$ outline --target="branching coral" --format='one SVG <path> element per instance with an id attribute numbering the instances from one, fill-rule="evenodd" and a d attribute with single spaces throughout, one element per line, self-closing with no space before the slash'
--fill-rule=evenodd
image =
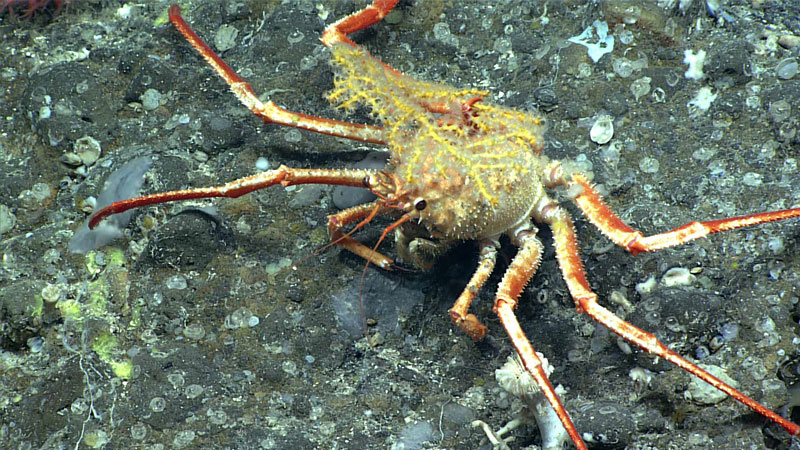
<path id="1" fill-rule="evenodd" d="M 19 14 L 25 19 L 30 18 L 50 7 L 52 8 L 55 14 L 59 13 L 64 7 L 70 4 L 73 0 L 0 0 L 0 14 L 7 12 L 12 16 Z"/>

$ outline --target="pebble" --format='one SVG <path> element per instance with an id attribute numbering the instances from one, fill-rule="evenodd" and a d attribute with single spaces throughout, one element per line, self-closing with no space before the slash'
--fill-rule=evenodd
<path id="1" fill-rule="evenodd" d="M 168 289 L 182 290 L 187 288 L 188 284 L 186 278 L 181 275 L 175 275 L 170 277 L 166 280 L 165 284 Z"/>
<path id="2" fill-rule="evenodd" d="M 782 34 L 778 39 L 777 43 L 783 47 L 787 49 L 791 49 L 797 46 L 800 42 L 800 37 L 796 36 L 792 34 Z"/>
<path id="3" fill-rule="evenodd" d="M 0 235 L 4 234 L 11 230 L 15 226 L 16 222 L 16 217 L 6 205 L 0 203 Z"/>
<path id="4" fill-rule="evenodd" d="M 645 173 L 653 174 L 658 173 L 660 168 L 660 164 L 658 160 L 652 157 L 646 156 L 640 160 L 639 166 L 641 171 Z"/>
<path id="5" fill-rule="evenodd" d="M 236 39 L 238 35 L 238 29 L 230 25 L 224 24 L 217 30 L 214 39 L 214 43 L 218 52 L 223 52 L 236 46 Z"/>
<path id="6" fill-rule="evenodd" d="M 685 399 L 704 405 L 710 405 L 718 403 L 728 398 L 728 395 L 724 393 L 702 380 L 696 377 L 692 377 L 688 388 L 684 393 Z M 737 382 L 725 373 L 723 369 L 718 366 L 700 364 L 701 367 L 712 375 L 720 379 L 724 382 L 734 387 L 738 386 Z"/>
<path id="7" fill-rule="evenodd" d="M 692 284 L 696 277 L 686 268 L 676 267 L 677 268 L 672 268 L 667 271 L 662 278 L 661 283 L 662 285 L 667 287 L 678 286 L 686 286 Z"/>
<path id="8" fill-rule="evenodd" d="M 158 413 L 163 411 L 166 407 L 166 400 L 162 397 L 156 396 L 158 397 L 153 397 L 149 403 L 150 409 L 154 412 Z"/>
<path id="9" fill-rule="evenodd" d="M 197 340 L 201 339 L 205 336 L 205 332 L 204 327 L 200 324 L 195 322 L 187 325 L 183 330 L 183 334 L 186 338 Z"/>
<path id="10" fill-rule="evenodd" d="M 180 125 L 184 125 L 188 124 L 191 120 L 189 115 L 184 113 L 185 114 L 175 114 L 168 119 L 164 126 L 165 130 L 170 130 L 174 129 Z"/>
<path id="11" fill-rule="evenodd" d="M 78 139 L 75 143 L 73 149 L 74 153 L 77 154 L 80 159 L 82 164 L 86 166 L 91 166 L 98 160 L 101 153 L 101 146 L 99 142 L 91 136 L 85 136 Z"/>
<path id="12" fill-rule="evenodd" d="M 270 168 L 270 164 L 268 160 L 264 157 L 262 156 L 257 159 L 255 164 L 256 170 L 260 171 L 264 171 L 269 169 Z"/>
<path id="13" fill-rule="evenodd" d="M 300 142 L 302 138 L 302 134 L 298 130 L 294 129 L 290 129 L 284 132 L 284 138 L 286 142 L 295 143 L 296 143 Z"/>
<path id="14" fill-rule="evenodd" d="M 173 440 L 173 445 L 177 448 L 183 448 L 187 446 L 192 443 L 196 436 L 195 432 L 191 430 L 185 430 L 183 431 L 179 431 L 175 436 Z"/>
<path id="15" fill-rule="evenodd" d="M 754 187 L 758 186 L 762 184 L 762 177 L 760 174 L 752 172 L 748 172 L 743 175 L 742 183 L 748 186 Z"/>
<path id="16" fill-rule="evenodd" d="M 156 109 L 160 104 L 161 94 L 158 90 L 150 88 L 145 91 L 140 97 L 141 103 L 143 108 L 147 111 L 152 111 Z"/>
<path id="17" fill-rule="evenodd" d="M 596 119 L 590 130 L 590 139 L 594 142 L 600 145 L 608 143 L 612 138 L 614 134 L 614 130 L 613 117 L 606 115 L 604 115 Z"/>
<path id="18" fill-rule="evenodd" d="M 224 323 L 225 327 L 232 330 L 240 328 L 257 326 L 260 321 L 258 317 L 253 314 L 247 307 L 240 307 L 225 318 Z"/>
<path id="19" fill-rule="evenodd" d="M 650 92 L 651 86 L 650 84 L 652 80 L 650 77 L 645 76 L 636 80 L 631 83 L 630 90 L 637 102 L 642 97 L 647 95 Z"/>
<path id="20" fill-rule="evenodd" d="M 48 284 L 41 290 L 40 294 L 43 300 L 47 303 L 55 303 L 62 299 L 66 297 L 66 293 L 61 284 Z"/>
<path id="21" fill-rule="evenodd" d="M 779 79 L 787 80 L 793 78 L 798 72 L 798 63 L 796 59 L 792 57 L 786 58 L 778 62 L 776 66 L 776 74 Z"/>
<path id="22" fill-rule="evenodd" d="M 633 66 L 631 63 L 631 61 L 626 58 L 622 57 L 623 58 L 617 58 L 613 60 L 612 67 L 615 73 L 622 78 L 627 78 L 631 76 L 633 72 Z"/>
<path id="23" fill-rule="evenodd" d="M 782 100 L 777 100 L 769 104 L 769 113 L 772 118 L 775 122 L 782 122 L 790 117 L 792 113 L 792 107 L 787 100 L 781 99 Z"/>

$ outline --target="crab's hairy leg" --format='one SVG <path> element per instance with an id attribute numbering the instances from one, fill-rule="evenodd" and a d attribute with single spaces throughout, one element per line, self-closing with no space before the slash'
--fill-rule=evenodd
<path id="1" fill-rule="evenodd" d="M 322 35 L 321 41 L 325 46 L 329 47 L 336 43 L 345 43 L 352 46 L 357 46 L 354 42 L 347 37 L 347 35 L 369 27 L 382 20 L 395 6 L 399 0 L 374 0 L 372 4 L 337 21 L 326 28 Z"/>
<path id="2" fill-rule="evenodd" d="M 271 101 L 262 102 L 254 92 L 250 85 L 231 68 L 197 35 L 180 15 L 180 6 L 172 5 L 169 9 L 169 19 L 173 24 L 205 60 L 228 85 L 239 101 L 267 124 L 276 124 L 359 141 L 380 144 L 385 144 L 385 137 L 382 127 L 327 119 L 290 111 L 278 106 Z"/>
<path id="3" fill-rule="evenodd" d="M 573 442 L 578 449 L 587 449 L 580 435 L 557 395 L 545 372 L 541 361 L 520 326 L 514 313 L 518 297 L 539 266 L 543 249 L 542 245 L 536 237 L 534 231 L 523 231 L 515 237 L 520 247 L 519 251 L 512 261 L 498 287 L 493 311 L 497 314 L 522 362 L 527 371 L 534 379 L 553 408 Z"/>
<path id="4" fill-rule="evenodd" d="M 390 211 L 389 209 L 380 207 L 380 203 L 372 202 L 355 206 L 341 211 L 335 214 L 328 216 L 328 231 L 331 241 L 368 261 L 373 264 L 385 270 L 393 270 L 393 260 L 344 234 L 341 229 L 345 226 L 356 221 L 362 221 L 355 228 L 359 228 L 367 223 L 377 214 L 384 214 Z"/>
<path id="5" fill-rule="evenodd" d="M 480 242 L 480 258 L 478 266 L 475 272 L 469 282 L 456 301 L 452 308 L 449 309 L 449 313 L 454 324 L 471 338 L 476 341 L 481 339 L 486 335 L 487 329 L 474 314 L 468 312 L 470 305 L 492 272 L 495 266 L 499 244 L 498 240 L 485 239 Z"/>
<path id="6" fill-rule="evenodd" d="M 779 425 L 792 435 L 799 435 L 800 426 L 790 422 L 684 358 L 657 340 L 655 336 L 628 323 L 597 303 L 597 296 L 592 290 L 586 278 L 578 250 L 574 228 L 571 220 L 563 209 L 558 207 L 550 210 L 543 217 L 544 221 L 550 225 L 552 230 L 557 259 L 569 291 L 576 303 L 577 310 L 586 314 L 618 335 L 646 351 L 666 360 L 694 375 Z"/>
<path id="7" fill-rule="evenodd" d="M 613 242 L 635 255 L 639 253 L 653 251 L 682 244 L 714 233 L 776 221 L 800 217 L 800 208 L 773 211 L 702 222 L 694 221 L 670 231 L 649 236 L 645 236 L 639 231 L 632 228 L 622 221 L 603 201 L 583 175 L 575 174 L 568 183 L 569 187 L 573 186 L 581 192 L 573 200 L 593 225 L 594 225 Z"/>
<path id="8" fill-rule="evenodd" d="M 204 198 L 221 197 L 235 198 L 254 191 L 278 184 L 285 186 L 304 184 L 322 184 L 361 187 L 365 187 L 364 180 L 375 172 L 370 170 L 348 169 L 298 169 L 281 166 L 277 169 L 267 171 L 232 181 L 220 186 L 189 189 L 158 193 L 115 202 L 108 206 L 93 213 L 90 219 L 89 228 L 93 228 L 105 217 L 139 207 L 176 201 Z"/>

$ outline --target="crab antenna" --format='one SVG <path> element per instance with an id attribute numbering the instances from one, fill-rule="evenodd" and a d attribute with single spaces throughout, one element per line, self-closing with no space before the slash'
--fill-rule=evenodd
<path id="1" fill-rule="evenodd" d="M 360 278 L 359 295 L 359 305 L 362 321 L 362 325 L 365 337 L 367 338 L 367 342 L 369 343 L 368 334 L 362 299 L 363 285 L 365 277 L 370 261 L 371 260 L 367 259 Z M 390 231 L 391 231 L 400 225 L 411 220 L 411 216 L 407 213 L 399 219 L 385 228 L 378 241 L 372 249 L 373 252 L 377 252 L 378 248 Z M 374 216 L 374 212 L 370 217 Z"/>

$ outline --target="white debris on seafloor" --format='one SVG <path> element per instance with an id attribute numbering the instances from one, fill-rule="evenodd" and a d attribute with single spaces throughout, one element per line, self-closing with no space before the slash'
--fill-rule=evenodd
<path id="1" fill-rule="evenodd" d="M 140 157 L 130 161 L 111 174 L 105 183 L 104 188 L 96 200 L 95 212 L 117 201 L 128 199 L 137 195 L 144 181 L 144 175 L 152 165 L 152 160 L 147 157 Z M 93 229 L 89 229 L 88 225 L 90 218 L 88 218 L 74 234 L 69 243 L 69 250 L 73 253 L 83 254 L 100 247 L 122 236 L 122 231 L 128 224 L 133 211 L 128 211 L 107 217 Z"/>
<path id="2" fill-rule="evenodd" d="M 598 117 L 594 122 L 590 130 L 590 139 L 597 144 L 602 145 L 610 142 L 614 134 L 614 124 L 612 116 L 604 114 Z"/>
<path id="3" fill-rule="evenodd" d="M 704 79 L 705 75 L 703 71 L 703 67 L 706 55 L 705 50 L 700 50 L 695 54 L 692 50 L 688 49 L 684 51 L 684 56 L 683 63 L 689 66 L 687 70 L 684 74 L 686 78 L 698 81 Z"/>
<path id="4" fill-rule="evenodd" d="M 675 267 L 669 269 L 663 276 L 661 280 L 661 285 L 666 287 L 685 286 L 691 285 L 696 279 L 695 275 L 691 273 L 689 269 L 681 267 Z"/>
<path id="5" fill-rule="evenodd" d="M 518 413 L 517 417 L 495 432 L 484 421 L 476 420 L 471 424 L 475 427 L 481 427 L 496 450 L 509 450 L 507 443 L 513 438 L 502 438 L 503 435 L 524 424 L 531 424 L 531 415 L 536 423 L 541 434 L 543 450 L 561 450 L 564 444 L 572 441 L 559 418 L 534 379 L 526 370 L 517 354 L 508 357 L 507 362 L 499 369 L 494 372 L 497 382 L 504 390 L 518 398 L 524 403 L 525 407 Z M 537 352 L 538 356 L 542 362 L 542 367 L 548 377 L 553 373 L 553 368 L 542 354 Z M 559 384 L 555 389 L 556 395 L 563 396 L 567 391 Z"/>
<path id="6" fill-rule="evenodd" d="M 614 37 L 608 33 L 608 23 L 596 20 L 592 24 L 592 25 L 586 28 L 580 35 L 571 37 L 567 41 L 585 46 L 588 50 L 588 55 L 596 64 L 603 55 L 613 52 L 614 46 Z M 591 42 L 595 37 L 596 33 L 596 42 Z"/>
<path id="7" fill-rule="evenodd" d="M 694 98 L 686 104 L 690 111 L 690 117 L 694 118 L 699 116 L 706 112 L 717 97 L 717 93 L 713 92 L 712 87 L 704 86 L 697 91 Z"/>

